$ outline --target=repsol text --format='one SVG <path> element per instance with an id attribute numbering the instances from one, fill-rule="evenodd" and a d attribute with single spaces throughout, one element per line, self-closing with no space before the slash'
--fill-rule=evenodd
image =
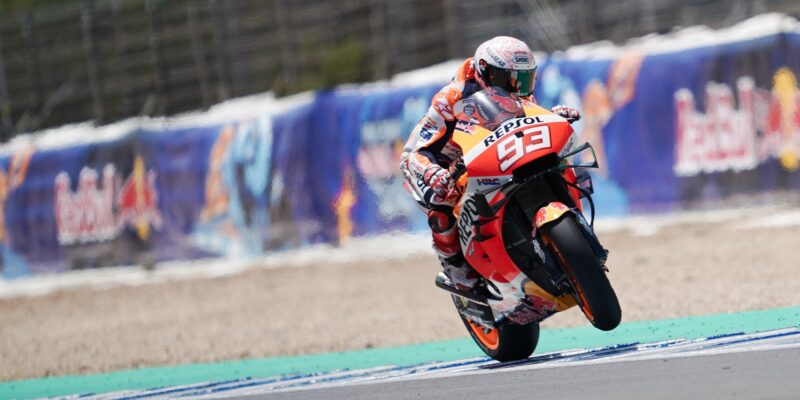
<path id="1" fill-rule="evenodd" d="M 508 122 L 499 127 L 495 130 L 493 134 L 487 137 L 483 141 L 484 145 L 488 147 L 491 144 L 508 133 L 516 130 L 520 127 L 526 125 L 532 125 L 542 123 L 544 122 L 540 117 L 536 116 L 520 118 Z"/>

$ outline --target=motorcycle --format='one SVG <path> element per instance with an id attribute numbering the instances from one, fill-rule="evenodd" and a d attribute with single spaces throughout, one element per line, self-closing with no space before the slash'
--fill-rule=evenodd
<path id="1" fill-rule="evenodd" d="M 618 299 L 606 275 L 607 252 L 593 231 L 594 215 L 591 180 L 585 169 L 598 167 L 594 151 L 588 143 L 575 147 L 571 122 L 532 102 L 519 100 L 500 89 L 490 88 L 461 100 L 455 107 L 456 117 L 453 138 L 463 151 L 463 163 L 456 164 L 451 171 L 460 200 L 454 211 L 463 252 L 467 262 L 482 276 L 476 288 L 470 291 L 459 290 L 442 272 L 436 277 L 436 285 L 450 293 L 459 315 L 476 344 L 489 356 L 501 362 L 530 357 L 538 344 L 539 322 L 554 314 L 577 305 L 593 326 L 602 330 L 612 330 L 620 323 L 621 311 Z M 584 218 L 582 199 L 587 202 L 591 212 L 591 222 Z"/>

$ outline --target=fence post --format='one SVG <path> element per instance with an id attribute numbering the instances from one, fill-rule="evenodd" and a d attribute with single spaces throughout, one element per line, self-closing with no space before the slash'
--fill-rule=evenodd
<path id="1" fill-rule="evenodd" d="M 209 75 L 206 57 L 206 53 L 203 44 L 202 38 L 198 31 L 198 11 L 195 3 L 191 1 L 187 1 L 187 27 L 189 32 L 191 43 L 192 53 L 194 61 L 194 69 L 196 77 L 200 87 L 202 102 L 204 108 L 210 107 L 212 103 L 211 95 L 209 89 Z"/>
<path id="2" fill-rule="evenodd" d="M 282 91 L 292 93 L 298 89 L 297 74 L 295 70 L 297 64 L 292 57 L 292 52 L 293 44 L 292 42 L 290 18 L 291 17 L 290 8 L 285 0 L 274 0 L 275 10 L 275 14 L 278 27 L 278 35 L 281 47 L 281 65 Z"/>
<path id="3" fill-rule="evenodd" d="M 226 32 L 225 21 L 222 15 L 222 9 L 219 0 L 210 0 L 211 11 L 213 16 L 213 38 L 215 50 L 215 61 L 218 78 L 218 85 L 217 90 L 218 100 L 224 100 L 230 97 L 230 71 L 227 59 L 226 42 Z"/>
<path id="4" fill-rule="evenodd" d="M 10 102 L 8 95 L 2 47 L 2 39 L 0 36 L 0 141 L 5 141 L 10 139 L 12 135 L 12 122 L 10 110 Z"/>
<path id="5" fill-rule="evenodd" d="M 35 38 L 35 25 L 32 11 L 27 11 L 22 22 L 22 34 L 25 45 L 26 68 L 31 86 L 31 91 L 30 110 L 34 115 L 29 119 L 32 121 L 19 128 L 22 130 L 34 129 L 38 127 L 40 123 L 40 115 L 43 105 L 44 98 L 41 74 L 41 68 L 39 59 L 37 42 Z"/>
<path id="6" fill-rule="evenodd" d="M 580 0 L 578 3 L 578 10 L 576 17 L 577 24 L 572 29 L 576 38 L 576 44 L 580 44 L 590 42 L 595 33 L 591 29 L 592 14 L 594 14 L 594 9 L 591 8 L 592 4 L 590 0 Z"/>
<path id="7" fill-rule="evenodd" d="M 243 94 L 242 86 L 243 78 L 243 64 L 241 58 L 240 23 L 240 9 L 238 1 L 224 1 L 223 13 L 225 21 L 227 44 L 227 59 L 229 68 L 230 76 L 231 94 L 235 97 Z"/>
<path id="8" fill-rule="evenodd" d="M 443 5 L 444 32 L 447 39 L 446 46 L 446 54 L 451 59 L 462 57 L 461 50 L 463 46 L 461 38 L 462 36 L 458 29 L 460 16 L 459 13 L 459 1 L 455 0 L 444 0 Z"/>
<path id="9" fill-rule="evenodd" d="M 123 25 L 123 20 L 120 13 L 120 0 L 112 0 L 111 5 L 113 29 L 114 53 L 114 60 L 116 77 L 116 81 L 121 84 L 122 92 L 121 107 L 118 111 L 120 116 L 130 116 L 133 112 L 133 100 L 131 99 L 132 91 L 131 83 L 132 79 L 129 72 L 128 61 L 124 59 L 124 54 L 127 43 Z"/>
<path id="10" fill-rule="evenodd" d="M 390 47 L 387 42 L 387 37 L 385 24 L 386 19 L 385 0 L 371 0 L 370 25 L 371 41 L 370 46 L 372 54 L 373 64 L 373 79 L 379 80 L 389 78 L 388 48 Z"/>
<path id="11" fill-rule="evenodd" d="M 94 12 L 94 0 L 84 0 L 82 16 L 82 28 L 84 49 L 86 53 L 87 61 L 87 74 L 93 102 L 93 107 L 95 122 L 99 125 L 105 123 L 105 104 L 102 86 L 102 78 L 97 57 L 97 49 L 94 42 L 94 28 L 93 24 Z"/>
<path id="12" fill-rule="evenodd" d="M 640 3 L 641 7 L 640 22 L 640 30 L 639 34 L 645 34 L 653 32 L 657 29 L 657 26 L 655 14 L 656 5 L 654 0 L 645 0 Z"/>
<path id="13" fill-rule="evenodd" d="M 148 22 L 150 51 L 154 69 L 156 102 L 154 110 L 157 115 L 165 115 L 170 113 L 171 108 L 169 92 L 168 74 L 164 60 L 161 42 L 161 33 L 159 15 L 160 0 L 146 0 L 146 11 L 148 15 Z"/>

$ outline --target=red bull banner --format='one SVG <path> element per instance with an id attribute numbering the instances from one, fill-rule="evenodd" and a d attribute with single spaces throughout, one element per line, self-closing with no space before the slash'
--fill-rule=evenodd
<path id="1" fill-rule="evenodd" d="M 800 92 L 797 81 L 800 64 L 800 33 L 781 33 L 716 45 L 646 54 L 630 51 L 608 60 L 573 60 L 551 59 L 540 66 L 541 78 L 537 86 L 537 99 L 546 106 L 563 103 L 577 106 L 583 110 L 583 120 L 575 125 L 579 141 L 588 141 L 595 147 L 601 168 L 594 176 L 597 203 L 601 212 L 605 209 L 614 213 L 667 211 L 691 207 L 711 205 L 720 200 L 736 197 L 742 201 L 756 203 L 766 193 L 800 190 Z"/>
<path id="2" fill-rule="evenodd" d="M 704 93 L 705 110 L 700 109 L 692 92 L 687 89 L 682 89 L 675 93 L 676 135 L 676 157 L 674 169 L 677 176 L 692 176 L 719 172 L 752 170 L 772 160 L 777 160 L 783 168 L 790 171 L 797 170 L 800 152 L 800 97 L 798 93 L 797 79 L 793 71 L 784 67 L 774 74 L 772 88 L 758 88 L 751 76 L 740 77 L 733 86 L 714 82 L 707 83 Z"/>
<path id="3" fill-rule="evenodd" d="M 317 243 L 341 243 L 352 237 L 396 230 L 426 230 L 426 221 L 403 187 L 398 167 L 401 149 L 411 130 L 425 113 L 441 84 L 398 88 L 387 86 L 317 92 L 312 100 L 277 113 L 272 110 L 230 122 L 182 128 L 134 129 L 114 140 L 56 148 L 20 147 L 0 157 L 0 270 L 5 278 L 109 266 L 156 265 L 162 261 L 211 257 L 242 258 Z M 661 51 L 621 51 L 614 57 L 540 59 L 535 96 L 544 107 L 565 104 L 582 109 L 583 119 L 575 125 L 576 143 L 587 141 L 593 145 L 601 168 L 594 173 L 595 199 L 600 216 L 669 211 L 712 204 L 730 198 L 759 200 L 766 193 L 800 191 L 800 32 L 782 32 L 700 47 L 673 48 Z"/>

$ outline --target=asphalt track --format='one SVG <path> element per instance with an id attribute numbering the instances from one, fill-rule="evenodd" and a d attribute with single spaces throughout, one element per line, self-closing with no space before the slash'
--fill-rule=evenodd
<path id="1" fill-rule="evenodd" d="M 0 399 L 51 397 L 98 399 L 248 398 L 253 399 L 458 399 L 475 398 L 484 399 L 518 397 L 531 398 L 653 399 L 670 398 L 800 398 L 800 307 L 784 308 L 657 321 L 627 322 L 610 332 L 601 332 L 591 327 L 544 329 L 536 352 L 531 358 L 513 363 L 499 363 L 485 357 L 469 339 L 351 352 L 138 369 L 85 376 L 66 376 L 0 383 Z"/>
<path id="2" fill-rule="evenodd" d="M 553 398 L 566 399 L 651 399 L 696 398 L 797 399 L 800 392 L 800 328 L 795 327 L 755 333 L 736 333 L 697 339 L 672 339 L 658 342 L 621 344 L 591 349 L 574 349 L 542 354 L 517 362 L 500 363 L 483 357 L 445 362 L 434 362 L 415 365 L 377 367 L 358 370 L 346 370 L 300 375 L 211 382 L 138 391 L 126 391 L 90 397 L 107 400 L 197 398 L 276 399 L 435 399 Z"/>
<path id="3" fill-rule="evenodd" d="M 800 347 L 793 348 L 695 355 L 687 357 L 665 358 L 544 368 L 506 367 L 494 369 L 490 372 L 372 384 L 364 384 L 236 397 L 245 399 L 306 400 L 368 399 L 377 400 L 414 399 L 466 399 L 557 398 L 561 400 L 586 399 L 799 399 L 800 393 Z"/>

